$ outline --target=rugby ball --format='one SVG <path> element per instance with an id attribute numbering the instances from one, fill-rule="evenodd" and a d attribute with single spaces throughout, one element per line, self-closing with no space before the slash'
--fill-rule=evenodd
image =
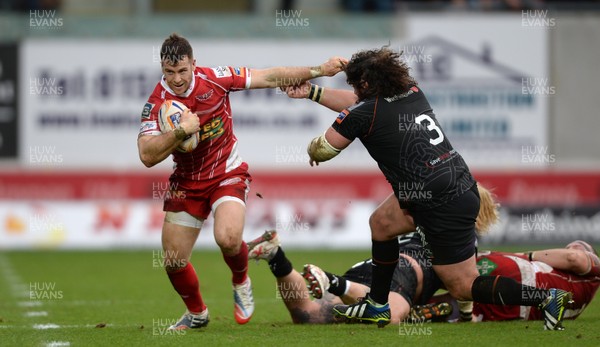
<path id="1" fill-rule="evenodd" d="M 181 115 L 187 108 L 184 104 L 175 100 L 166 100 L 161 106 L 158 112 L 158 121 L 161 133 L 166 133 L 174 130 L 179 124 Z M 197 146 L 199 142 L 200 136 L 198 132 L 190 135 L 178 146 L 177 150 L 186 153 L 192 152 Z"/>

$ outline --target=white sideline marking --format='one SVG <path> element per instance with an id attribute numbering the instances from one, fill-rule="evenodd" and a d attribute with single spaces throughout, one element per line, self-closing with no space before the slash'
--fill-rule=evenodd
<path id="1" fill-rule="evenodd" d="M 14 325 L 0 325 L 0 329 L 22 329 L 31 328 L 40 330 L 51 329 L 75 328 L 96 328 L 97 324 L 75 325 L 60 325 L 52 323 L 46 324 L 34 324 L 33 326 L 27 325 L 19 325 L 21 326 Z M 120 327 L 139 327 L 139 325 L 125 325 L 123 326 L 117 326 Z M 115 325 L 111 324 L 106 324 L 106 327 L 115 327 Z"/>
<path id="2" fill-rule="evenodd" d="M 17 298 L 31 298 L 30 285 L 29 287 L 23 283 L 21 279 L 14 270 L 7 257 L 0 255 L 0 272 L 3 272 L 8 283 L 11 288 L 13 296 Z M 41 301 L 28 300 L 30 301 L 19 301 L 17 305 L 23 308 L 38 307 L 43 305 Z M 43 330 L 50 329 L 57 329 L 61 326 L 51 323 L 45 324 L 33 324 L 33 329 Z M 27 317 L 43 317 L 48 316 L 48 311 L 28 311 L 23 314 Z M 56 347 L 63 346 L 70 346 L 70 342 L 66 341 L 51 341 L 45 344 L 48 346 Z M 0 325 L 0 328 L 17 328 L 16 326 Z"/>
<path id="3" fill-rule="evenodd" d="M 42 302 L 40 301 L 22 301 L 18 303 L 18 306 L 23 307 L 33 307 L 42 306 Z"/>
<path id="4" fill-rule="evenodd" d="M 37 317 L 48 316 L 48 313 L 45 311 L 28 311 L 27 313 L 26 311 L 24 315 L 27 317 Z"/>
<path id="5" fill-rule="evenodd" d="M 47 347 L 57 347 L 66 346 L 70 346 L 70 342 L 64 341 L 51 341 L 46 344 Z"/>
<path id="6" fill-rule="evenodd" d="M 48 324 L 37 324 L 33 325 L 33 328 L 36 329 L 41 330 L 52 329 L 56 329 L 60 328 L 60 326 L 56 324 L 50 323 L 46 323 Z"/>

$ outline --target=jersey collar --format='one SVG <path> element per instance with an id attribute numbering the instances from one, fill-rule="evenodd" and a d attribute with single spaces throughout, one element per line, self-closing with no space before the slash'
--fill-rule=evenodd
<path id="1" fill-rule="evenodd" d="M 181 97 L 187 97 L 191 94 L 194 89 L 195 85 L 196 73 L 194 73 L 192 80 L 188 89 L 184 94 L 180 95 L 175 94 L 175 92 L 170 88 L 166 82 L 166 80 L 164 74 L 162 75 L 161 80 L 161 86 L 170 94 L 174 96 Z"/>

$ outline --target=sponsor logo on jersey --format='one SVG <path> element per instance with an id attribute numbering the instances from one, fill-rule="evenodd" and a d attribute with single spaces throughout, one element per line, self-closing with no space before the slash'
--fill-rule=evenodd
<path id="1" fill-rule="evenodd" d="M 235 75 L 241 77 L 245 77 L 245 68 L 235 67 L 234 69 L 233 67 L 234 73 Z"/>
<path id="2" fill-rule="evenodd" d="M 143 108 L 143 110 L 141 116 L 142 119 L 149 119 L 150 117 L 151 112 L 155 105 L 151 103 L 146 103 Z"/>
<path id="3" fill-rule="evenodd" d="M 487 258 L 482 258 L 477 262 L 476 266 L 478 271 L 479 271 L 480 275 L 488 275 L 492 273 L 497 267 L 497 264 Z"/>
<path id="4" fill-rule="evenodd" d="M 433 168 L 437 165 L 439 164 L 443 164 L 457 157 L 459 154 L 456 149 L 453 149 L 448 152 L 442 154 L 437 157 L 426 162 L 425 161 L 425 166 L 429 168 Z"/>
<path id="5" fill-rule="evenodd" d="M 212 89 L 207 92 L 201 95 L 196 96 L 196 99 L 200 101 L 205 101 L 209 99 L 213 94 L 214 90 Z"/>
<path id="6" fill-rule="evenodd" d="M 141 123 L 140 130 L 139 132 L 141 133 L 152 130 L 157 130 L 158 128 L 158 126 L 156 122 L 154 121 L 145 121 Z"/>
<path id="7" fill-rule="evenodd" d="M 202 124 L 200 132 L 200 141 L 211 140 L 216 138 L 220 136 L 224 133 L 223 123 L 222 118 L 218 117 L 206 123 Z"/>
<path id="8" fill-rule="evenodd" d="M 229 77 L 231 76 L 231 72 L 229 68 L 226 66 L 220 66 L 218 67 L 212 68 L 213 72 L 214 72 L 216 77 L 219 78 Z"/>
<path id="9" fill-rule="evenodd" d="M 337 115 L 336 122 L 339 124 L 341 124 L 345 118 L 349 113 L 350 111 L 348 109 L 344 109 L 346 110 L 341 111 L 338 116 Z"/>
<path id="10" fill-rule="evenodd" d="M 419 92 L 419 90 L 416 86 L 412 86 L 407 92 L 390 97 L 385 98 L 383 99 L 390 103 L 404 98 L 405 98 L 415 93 Z"/>

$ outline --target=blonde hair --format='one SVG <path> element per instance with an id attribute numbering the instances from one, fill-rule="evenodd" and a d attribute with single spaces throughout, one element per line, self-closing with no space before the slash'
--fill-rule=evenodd
<path id="1" fill-rule="evenodd" d="M 480 184 L 478 184 L 478 190 L 480 197 L 480 208 L 479 213 L 476 219 L 476 231 L 479 236 L 485 235 L 493 224 L 497 223 L 499 219 L 499 215 L 498 208 L 500 205 L 496 202 L 495 197 L 496 197 L 491 191 L 484 187 Z"/>

